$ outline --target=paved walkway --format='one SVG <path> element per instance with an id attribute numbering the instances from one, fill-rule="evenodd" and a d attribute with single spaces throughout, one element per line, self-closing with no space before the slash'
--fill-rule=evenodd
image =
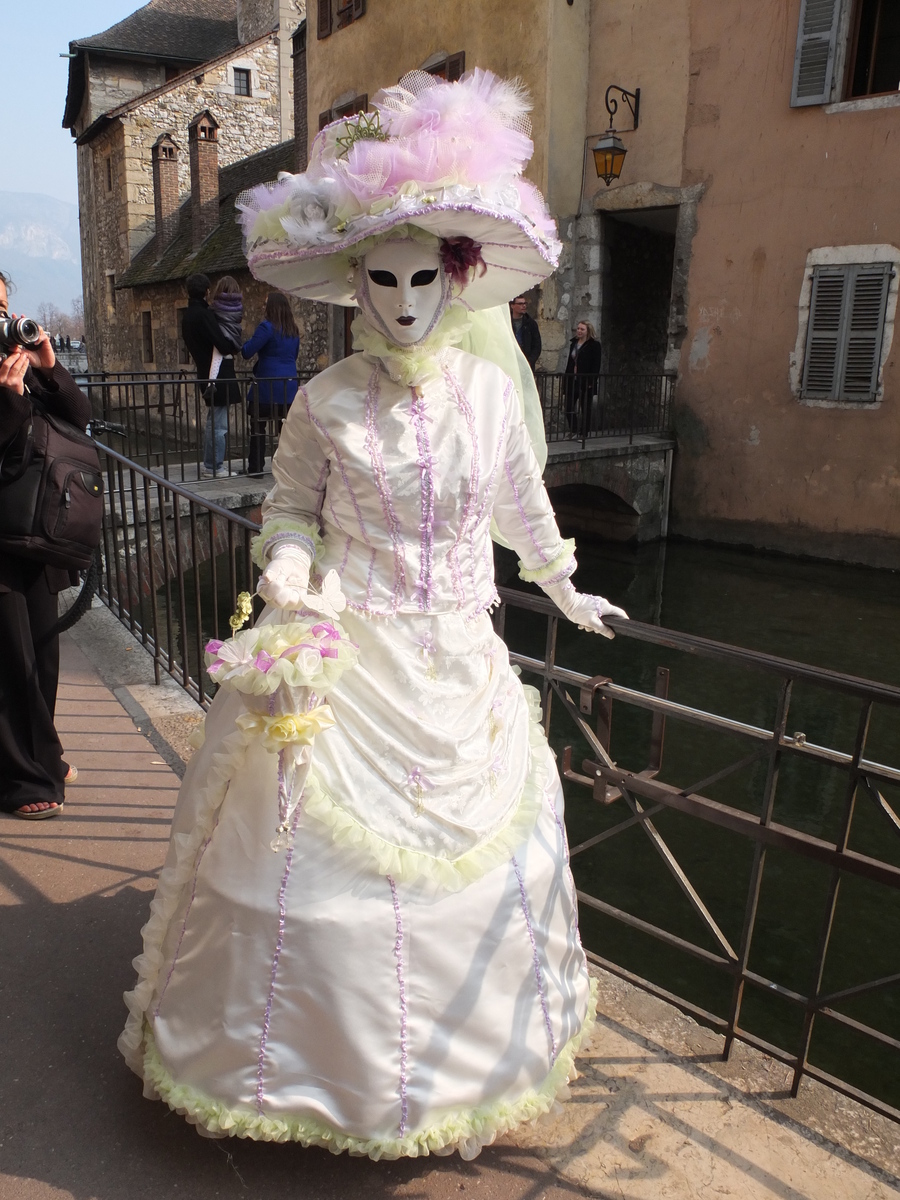
<path id="1" fill-rule="evenodd" d="M 145 1200 L 182 1196 L 194 1200 L 339 1200 L 356 1195 L 377 1200 L 448 1200 L 469 1194 L 482 1200 L 563 1200 L 585 1196 L 653 1200 L 708 1196 L 758 1200 L 886 1200 L 899 1195 L 900 1129 L 812 1084 L 796 1102 L 784 1099 L 784 1070 L 753 1052 L 738 1052 L 727 1066 L 715 1061 L 719 1040 L 669 1008 L 606 976 L 601 982 L 601 1019 L 563 1113 L 484 1153 L 474 1163 L 435 1158 L 379 1164 L 292 1146 L 205 1140 L 161 1104 L 147 1102 L 114 1047 L 125 1013 L 121 995 L 133 982 L 132 962 L 164 849 L 179 782 L 156 721 L 149 730 L 133 698 L 146 684 L 117 689 L 108 671 L 114 656 L 98 633 L 106 610 L 82 621 L 79 643 L 64 637 L 59 724 L 66 751 L 80 769 L 62 817 L 35 825 L 0 817 L 0 1200 Z M 136 644 L 120 646 L 126 663 L 142 653 Z"/>

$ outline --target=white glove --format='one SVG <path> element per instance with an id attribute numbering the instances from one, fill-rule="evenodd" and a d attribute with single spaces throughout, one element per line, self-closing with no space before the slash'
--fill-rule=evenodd
<path id="1" fill-rule="evenodd" d="M 257 592 L 266 602 L 277 608 L 286 609 L 296 609 L 302 607 L 309 588 L 312 555 L 302 543 L 283 539 L 275 544 L 270 554 L 270 560 L 257 585 Z"/>
<path id="2" fill-rule="evenodd" d="M 567 618 L 578 625 L 582 629 L 595 632 L 610 639 L 615 636 L 613 631 L 602 623 L 602 617 L 612 616 L 628 619 L 627 613 L 622 609 L 611 604 L 605 598 L 579 593 L 568 579 L 560 583 L 541 587 L 556 604 Z"/>

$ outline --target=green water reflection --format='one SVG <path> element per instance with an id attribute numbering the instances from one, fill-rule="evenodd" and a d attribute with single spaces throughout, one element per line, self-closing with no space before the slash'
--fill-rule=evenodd
<path id="1" fill-rule="evenodd" d="M 900 684 L 900 574 L 687 544 L 634 548 L 580 541 L 577 586 L 621 604 L 636 619 L 892 684 Z M 780 686 L 777 678 L 621 638 L 611 642 L 560 623 L 557 661 L 588 675 L 604 674 L 628 686 L 652 692 L 657 666 L 669 667 L 671 699 L 771 729 Z M 783 851 L 768 851 L 749 968 L 803 995 L 811 989 L 831 870 Z M 573 864 L 578 888 L 717 953 L 719 949 L 641 829 L 631 828 L 577 857 Z M 823 984 L 829 992 L 900 972 L 900 892 L 847 876 L 841 883 Z M 754 848 L 743 838 L 669 810 L 654 821 L 733 948 L 739 947 Z M 587 947 L 715 1013 L 728 1015 L 732 987 L 724 972 L 583 906 L 582 935 Z M 790 757 L 780 771 L 774 820 L 831 841 L 837 836 L 847 796 L 844 772 Z M 819 1016 L 809 1061 L 900 1108 L 900 1054 Z M 661 779 L 684 787 L 749 754 L 750 742 L 669 721 Z M 859 722 L 860 703 L 808 685 L 795 685 L 787 727 L 820 744 L 851 752 Z M 747 987 L 741 1019 L 742 1027 L 788 1050 L 795 1050 L 802 1023 L 802 1009 L 767 990 Z M 849 847 L 900 866 L 900 834 L 862 794 L 856 804 Z M 595 803 L 586 789 L 567 783 L 567 825 L 572 846 L 616 824 L 629 815 L 622 801 L 607 808 Z M 617 704 L 612 725 L 612 757 L 624 768 L 639 770 L 648 763 L 650 716 Z M 900 1039 L 900 985 L 839 1004 L 840 1011 Z M 757 814 L 767 771 L 762 762 L 703 790 L 712 798 Z M 875 707 L 866 757 L 900 767 L 900 710 Z M 510 610 L 505 633 L 512 648 L 541 656 L 545 632 L 542 620 Z M 558 705 L 550 729 L 555 750 L 570 742 L 576 770 L 588 749 Z M 512 556 L 502 552 L 498 561 L 501 582 L 517 587 Z M 884 796 L 900 812 L 900 788 L 884 788 Z"/>

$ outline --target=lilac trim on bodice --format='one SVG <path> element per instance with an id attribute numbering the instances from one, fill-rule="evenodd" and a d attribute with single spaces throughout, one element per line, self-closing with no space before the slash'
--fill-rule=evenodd
<path id="1" fill-rule="evenodd" d="M 541 560 L 545 564 L 549 561 L 545 552 L 539 544 L 535 531 L 521 502 L 518 488 L 508 461 L 505 466 L 505 474 L 512 490 L 518 512 L 523 525 L 527 531 L 530 539 Z"/>
<path id="2" fill-rule="evenodd" d="M 308 420 L 319 432 L 329 445 L 351 502 L 358 521 L 362 538 L 367 546 L 371 546 L 365 527 L 359 504 L 350 484 L 344 464 L 336 445 L 333 439 L 325 427 L 312 413 L 308 396 L 305 390 L 301 388 L 299 392 L 303 393 Z"/>
<path id="3" fill-rule="evenodd" d="M 392 541 L 394 564 L 394 577 L 391 610 L 392 614 L 397 612 L 406 583 L 403 541 L 400 524 L 392 503 L 387 472 L 379 443 L 377 425 L 377 411 L 380 394 L 380 369 L 376 368 L 371 372 L 365 402 L 365 445 L 370 457 L 375 485 L 378 492 L 384 517 Z M 367 593 L 367 606 L 370 599 Z"/>
<path id="4" fill-rule="evenodd" d="M 425 413 L 424 400 L 416 388 L 410 388 L 412 400 L 411 414 L 415 431 L 418 455 L 416 463 L 420 473 L 421 503 L 421 552 L 419 578 L 417 587 L 419 608 L 423 611 L 431 609 L 432 593 L 435 511 L 434 465 L 435 459 L 432 453 L 427 424 L 431 419 Z"/>
<path id="5" fill-rule="evenodd" d="M 459 553 L 462 540 L 469 531 L 470 524 L 477 498 L 480 478 L 479 445 L 474 412 L 459 381 L 449 368 L 443 367 L 443 373 L 445 382 L 465 422 L 471 443 L 471 461 L 466 494 L 461 513 L 456 537 L 448 555 L 450 563 L 453 586 L 460 610 L 465 606 L 465 593 Z M 473 599 L 477 598 L 473 585 Z"/>

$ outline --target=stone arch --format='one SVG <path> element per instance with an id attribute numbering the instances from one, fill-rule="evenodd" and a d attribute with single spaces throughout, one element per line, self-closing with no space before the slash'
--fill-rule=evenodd
<path id="1" fill-rule="evenodd" d="M 562 528 L 576 532 L 586 532 L 614 541 L 629 541 L 638 540 L 641 516 L 631 504 L 608 488 L 589 483 L 573 483 L 549 488 L 549 494 L 558 520 Z"/>

